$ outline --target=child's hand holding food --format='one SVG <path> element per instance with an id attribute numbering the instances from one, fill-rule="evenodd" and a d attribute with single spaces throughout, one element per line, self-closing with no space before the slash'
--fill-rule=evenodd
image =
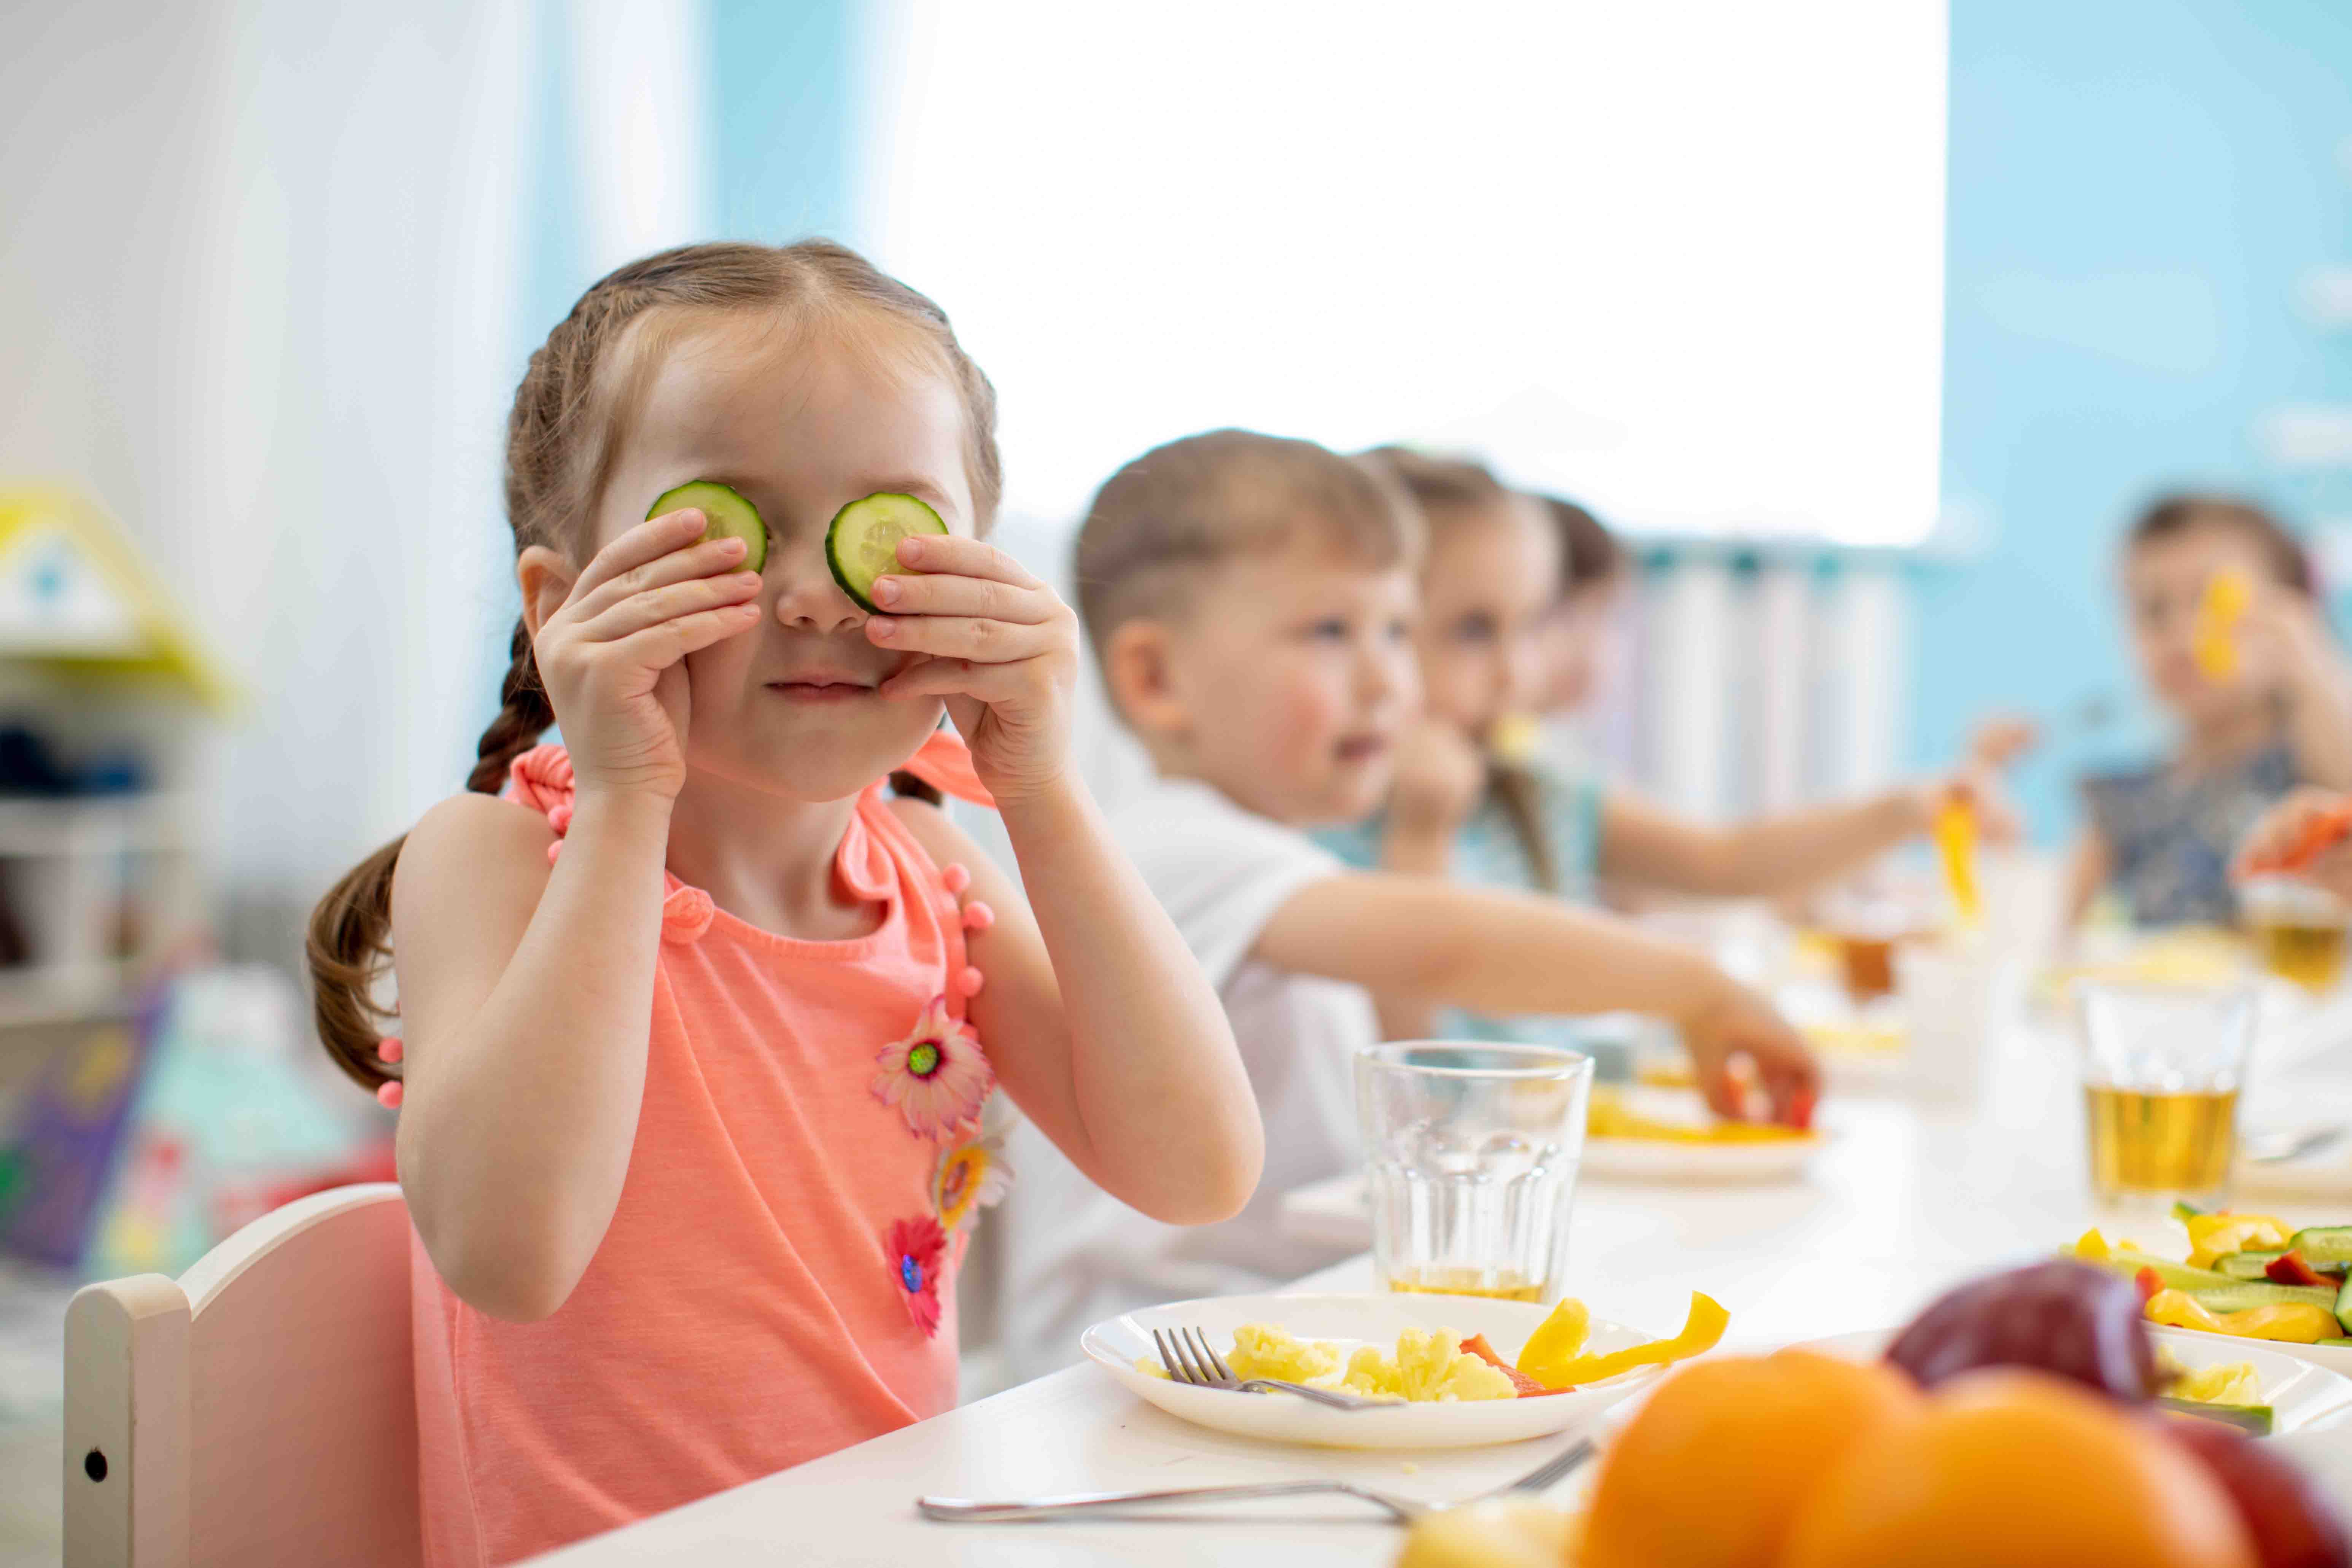
<path id="1" fill-rule="evenodd" d="M 2232 874 L 2241 879 L 2264 875 L 2287 875 L 2302 879 L 2347 899 L 2352 899 L 2352 796 L 2323 789 L 2304 788 L 2290 795 L 2264 814 L 2249 832 L 2233 860 Z"/>
<path id="2" fill-rule="evenodd" d="M 971 750 L 976 772 L 1001 806 L 1034 795 L 1063 776 L 1068 763 L 1069 704 L 1079 656 L 1076 617 L 1062 600 L 1005 552 L 980 540 L 941 533 L 909 536 L 898 542 L 896 559 L 900 570 L 874 579 L 868 591 L 878 612 L 865 624 L 867 638 L 884 648 L 930 656 L 902 669 L 880 688 L 886 697 L 940 697 Z"/>
<path id="3" fill-rule="evenodd" d="M 1747 1058 L 1766 1094 L 1772 1121 L 1801 1128 L 1808 1126 L 1822 1087 L 1819 1064 L 1800 1035 L 1764 998 L 1726 975 L 1719 989 L 1693 1012 L 1677 1021 L 1702 1092 L 1711 1109 L 1726 1118 L 1744 1119 L 1748 1112 L 1744 1093 L 1731 1068 L 1735 1058 Z"/>
<path id="4" fill-rule="evenodd" d="M 1486 785 L 1486 759 L 1451 725 L 1425 718 L 1406 732 L 1399 748 L 1388 810 L 1391 823 L 1401 827 L 1443 835 L 1448 839 L 1475 806 Z"/>

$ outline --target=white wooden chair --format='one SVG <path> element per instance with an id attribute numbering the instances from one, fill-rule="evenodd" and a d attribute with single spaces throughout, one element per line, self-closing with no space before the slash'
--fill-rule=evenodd
<path id="1" fill-rule="evenodd" d="M 90 1285 L 68 1307 L 66 1339 L 65 1562 L 68 1568 L 206 1568 L 215 1564 L 335 1563 L 364 1568 L 415 1568 L 420 1562 L 416 1431 L 413 1396 L 407 1218 L 397 1185 L 373 1183 L 304 1197 L 252 1223 L 215 1247 L 176 1281 L 153 1273 Z"/>

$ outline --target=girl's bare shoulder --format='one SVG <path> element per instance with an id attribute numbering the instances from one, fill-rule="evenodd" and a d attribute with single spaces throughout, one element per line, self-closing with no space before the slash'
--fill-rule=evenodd
<path id="1" fill-rule="evenodd" d="M 428 809 L 405 838 L 394 874 L 394 910 L 396 922 L 404 909 L 441 906 L 452 895 L 471 902 L 506 891 L 527 893 L 534 902 L 550 874 L 549 847 L 556 838 L 544 816 L 518 803 L 468 792 L 445 799 Z"/>

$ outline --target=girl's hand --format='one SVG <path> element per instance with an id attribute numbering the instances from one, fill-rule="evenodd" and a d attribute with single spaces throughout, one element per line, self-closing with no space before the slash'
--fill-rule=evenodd
<path id="1" fill-rule="evenodd" d="M 2345 898 L 2352 899 L 2352 797 L 2336 792 L 2305 787 L 2288 795 L 2259 818 L 2242 844 L 2232 863 L 2232 875 L 2238 879 L 2264 875 L 2295 876 Z"/>
<path id="2" fill-rule="evenodd" d="M 930 656 L 909 665 L 881 686 L 886 697 L 940 697 L 971 751 L 976 773 L 1001 805 L 1015 804 L 1058 782 L 1067 766 L 1070 698 L 1077 666 L 1078 632 L 1075 614 L 1007 553 L 983 542 L 961 536 L 922 535 L 901 540 L 897 559 L 909 572 L 877 578 L 872 597 L 888 613 L 869 617 L 865 633 L 879 647 Z"/>
<path id="3" fill-rule="evenodd" d="M 1680 1022 L 1680 1031 L 1708 1105 L 1720 1115 L 1745 1119 L 1748 1107 L 1730 1064 L 1740 1056 L 1748 1059 L 1766 1093 L 1772 1121 L 1801 1128 L 1808 1125 L 1822 1085 L 1820 1067 L 1801 1037 L 1760 995 L 1727 977 L 1717 997 Z"/>
<path id="4" fill-rule="evenodd" d="M 1400 828 L 1450 837 L 1474 809 L 1486 784 L 1486 759 L 1452 726 L 1424 719 L 1407 732 L 1399 750 L 1389 806 L 1391 824 Z"/>
<path id="5" fill-rule="evenodd" d="M 733 537 L 698 543 L 706 524 L 702 512 L 689 508 L 637 524 L 598 552 L 534 637 L 534 658 L 564 736 L 580 793 L 608 791 L 674 799 L 684 782 L 683 738 L 689 715 L 685 657 L 752 626 L 761 618 L 759 574 L 740 569 L 746 545 Z"/>

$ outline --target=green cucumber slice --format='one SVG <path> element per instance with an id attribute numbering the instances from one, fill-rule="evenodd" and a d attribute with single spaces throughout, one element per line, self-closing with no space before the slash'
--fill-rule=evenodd
<path id="1" fill-rule="evenodd" d="M 2187 1294 L 2209 1310 L 2218 1313 L 2235 1311 L 2272 1304 L 2313 1304 L 2333 1312 L 2336 1310 L 2339 1292 L 2325 1287 L 2289 1286 L 2254 1280 L 2231 1280 L 2227 1284 L 2189 1289 Z"/>
<path id="2" fill-rule="evenodd" d="M 2308 1227 L 2295 1232 L 2290 1240 L 2290 1247 L 2301 1252 L 2305 1259 L 2315 1270 L 2333 1272 L 2352 1267 L 2352 1225 L 2319 1227 Z"/>
<path id="3" fill-rule="evenodd" d="M 2226 1255 L 2217 1260 L 2215 1267 L 2221 1272 L 2237 1279 L 2252 1280 L 2266 1279 L 2265 1270 L 2269 1263 L 2283 1256 L 2287 1249 L 2254 1249 Z"/>
<path id="4" fill-rule="evenodd" d="M 2348 1279 L 2337 1294 L 2333 1309 L 2340 1326 L 2346 1330 L 2347 1335 L 2352 1335 L 2352 1279 Z"/>
<path id="5" fill-rule="evenodd" d="M 2156 1403 L 2165 1409 L 2235 1426 L 2254 1436 L 2269 1436 L 2274 1429 L 2274 1409 L 2267 1405 L 2235 1405 L 2160 1396 Z"/>
<path id="6" fill-rule="evenodd" d="M 826 561 L 835 579 L 847 595 L 871 615 L 883 613 L 870 597 L 875 580 L 898 569 L 897 552 L 900 540 L 919 534 L 948 534 L 949 529 L 931 507 L 913 496 L 882 491 L 847 504 L 835 514 L 828 530 L 825 545 Z"/>
<path id="7" fill-rule="evenodd" d="M 2229 1275 L 2189 1266 L 2180 1262 L 2126 1249 L 2117 1249 L 2099 1265 L 2127 1279 L 2136 1279 L 2140 1268 L 2153 1269 L 2163 1287 L 2194 1293 L 2203 1289 L 2231 1286 L 2242 1282 Z"/>
<path id="8" fill-rule="evenodd" d="M 769 534 L 761 514 L 751 501 L 730 487 L 715 481 L 695 480 L 668 490 L 656 500 L 646 514 L 647 519 L 690 507 L 700 510 L 706 517 L 706 528 L 700 539 L 705 542 L 730 536 L 742 539 L 746 544 L 745 569 L 757 573 L 763 570 Z"/>
<path id="9" fill-rule="evenodd" d="M 2172 1217 L 2184 1223 L 2189 1219 L 2204 1215 L 2207 1211 L 2184 1200 L 2177 1200 L 2171 1205 L 2170 1213 Z"/>
<path id="10" fill-rule="evenodd" d="M 2313 1342 L 2317 1346 L 2336 1348 L 2352 1347 L 2352 1336 L 2335 1337 L 2324 1338 Z"/>

